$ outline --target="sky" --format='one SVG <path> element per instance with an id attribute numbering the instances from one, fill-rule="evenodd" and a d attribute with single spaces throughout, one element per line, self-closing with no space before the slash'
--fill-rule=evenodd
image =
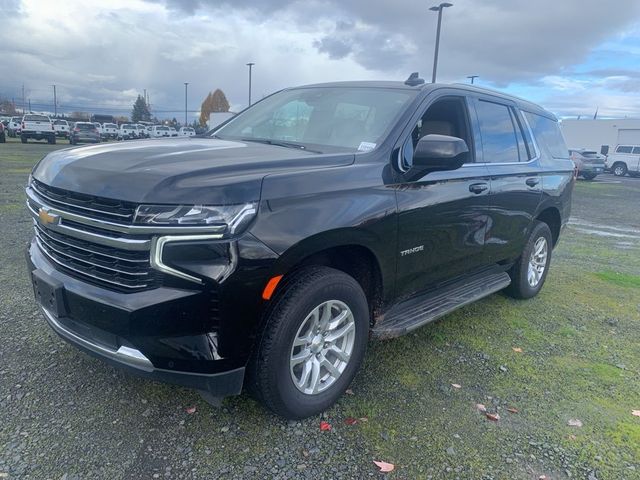
<path id="1" fill-rule="evenodd" d="M 136 96 L 147 90 L 153 115 L 184 120 L 185 82 L 188 82 L 188 120 L 197 119 L 200 104 L 208 92 L 220 87 L 225 93 L 234 111 L 245 108 L 248 101 L 248 62 L 254 62 L 252 84 L 253 100 L 289 86 L 330 81 L 355 80 L 405 80 L 413 70 L 430 82 L 438 14 L 428 10 L 435 3 L 423 0 L 218 0 L 114 0 L 102 1 L 0 0 L 0 96 L 22 103 L 22 85 L 34 111 L 53 111 L 53 88 L 56 84 L 58 111 L 82 111 L 128 115 Z M 561 117 L 604 117 L 640 117 L 640 0 L 451 0 L 452 7 L 444 9 L 437 82 L 468 82 L 467 75 L 477 75 L 476 84 L 533 100 Z"/>

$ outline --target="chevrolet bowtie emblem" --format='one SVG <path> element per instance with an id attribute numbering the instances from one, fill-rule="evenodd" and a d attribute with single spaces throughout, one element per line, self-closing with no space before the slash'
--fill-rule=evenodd
<path id="1" fill-rule="evenodd" d="M 40 208 L 38 214 L 40 222 L 45 225 L 58 224 L 60 219 L 59 215 L 54 214 L 50 213 L 46 208 Z"/>

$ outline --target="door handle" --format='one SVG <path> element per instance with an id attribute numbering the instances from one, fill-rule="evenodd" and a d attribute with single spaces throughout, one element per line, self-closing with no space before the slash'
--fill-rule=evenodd
<path id="1" fill-rule="evenodd" d="M 531 187 L 535 187 L 536 186 L 540 183 L 540 179 L 536 177 L 531 177 L 533 178 L 527 178 L 525 182 L 527 186 Z"/>
<path id="2" fill-rule="evenodd" d="M 489 185 L 486 183 L 477 183 L 469 185 L 469 191 L 475 194 L 479 194 L 489 189 Z"/>

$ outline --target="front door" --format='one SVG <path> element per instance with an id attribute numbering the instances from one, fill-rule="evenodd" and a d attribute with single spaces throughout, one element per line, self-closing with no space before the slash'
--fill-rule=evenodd
<path id="1" fill-rule="evenodd" d="M 395 185 L 398 209 L 397 296 L 406 297 L 481 266 L 483 262 L 484 237 L 487 217 L 487 199 L 490 189 L 490 180 L 486 166 L 474 163 L 476 146 L 465 97 L 453 95 L 433 96 L 417 115 L 417 121 L 410 125 L 415 125 L 403 140 L 398 156 L 398 168 L 404 172 L 399 176 L 400 181 Z M 470 150 L 466 165 L 456 170 L 430 173 L 421 178 L 411 180 L 411 158 L 415 145 L 419 139 L 428 134 L 437 134 L 454 136 L 465 139 Z"/>

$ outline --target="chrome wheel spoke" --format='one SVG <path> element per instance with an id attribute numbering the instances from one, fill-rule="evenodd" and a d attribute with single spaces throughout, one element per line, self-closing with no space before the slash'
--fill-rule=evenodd
<path id="1" fill-rule="evenodd" d="M 327 325 L 327 330 L 334 330 L 351 314 L 350 311 L 346 310 L 341 312 L 340 313 L 340 314 L 331 320 Z"/>
<path id="2" fill-rule="evenodd" d="M 337 330 L 332 331 L 324 338 L 328 342 L 334 342 L 338 339 L 344 336 L 355 329 L 355 325 L 352 321 L 341 328 Z"/>
<path id="3" fill-rule="evenodd" d="M 299 388 L 304 390 L 308 382 L 312 369 L 312 363 L 311 361 L 307 361 L 304 365 L 300 379 L 296 383 L 298 387 Z"/>
<path id="4" fill-rule="evenodd" d="M 341 371 L 329 361 L 326 357 L 322 357 L 320 363 L 329 373 L 331 376 L 337 379 L 341 374 Z"/>
<path id="5" fill-rule="evenodd" d="M 314 357 L 311 363 L 311 378 L 309 384 L 309 393 L 316 393 L 318 389 L 318 386 L 320 378 L 320 371 L 321 367 L 320 363 L 317 358 Z"/>
<path id="6" fill-rule="evenodd" d="M 292 367 L 297 365 L 308 359 L 312 352 L 308 349 L 304 349 L 297 353 L 298 354 L 292 356 L 290 360 L 290 363 Z"/>
<path id="7" fill-rule="evenodd" d="M 329 352 L 333 354 L 339 359 L 344 362 L 348 362 L 350 358 L 350 355 L 345 352 L 334 345 L 331 345 L 328 350 L 328 354 Z"/>

